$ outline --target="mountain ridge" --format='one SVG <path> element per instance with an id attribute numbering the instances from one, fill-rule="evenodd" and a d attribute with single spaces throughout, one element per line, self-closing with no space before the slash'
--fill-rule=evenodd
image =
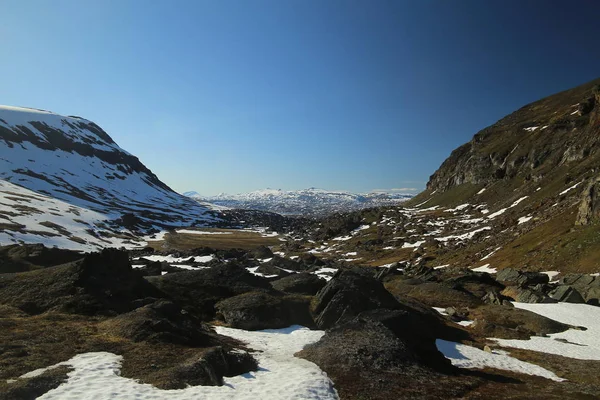
<path id="1" fill-rule="evenodd" d="M 212 206 L 194 201 L 175 192 L 163 182 L 136 157 L 118 146 L 110 136 L 95 123 L 80 117 L 67 117 L 47 111 L 20 107 L 0 106 L 0 180 L 7 183 L 2 185 L 0 192 L 3 202 L 0 206 L 0 217 L 3 222 L 2 242 L 32 241 L 36 236 L 41 241 L 47 240 L 49 235 L 64 235 L 67 230 L 62 230 L 54 225 L 63 226 L 57 221 L 49 221 L 47 217 L 55 203 L 52 199 L 71 205 L 75 209 L 94 211 L 94 220 L 80 222 L 81 228 L 97 232 L 91 236 L 99 236 L 92 246 L 88 239 L 77 238 L 72 246 L 86 248 L 86 243 L 95 248 L 103 244 L 101 232 L 111 235 L 119 235 L 119 229 L 124 228 L 145 232 L 173 226 L 208 225 L 221 221 L 218 213 Z M 25 205 L 32 196 L 40 201 L 37 208 Z M 53 224 L 54 229 L 49 231 L 40 227 L 39 223 Z M 63 224 L 72 226 L 73 218 L 68 217 Z M 29 230 L 39 232 L 30 238 Z M 105 218 L 101 223 L 99 214 Z M 35 228 L 27 229 L 28 225 Z"/>

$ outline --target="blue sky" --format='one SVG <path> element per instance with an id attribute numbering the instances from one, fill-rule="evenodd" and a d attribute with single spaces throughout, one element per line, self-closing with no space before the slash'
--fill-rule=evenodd
<path id="1" fill-rule="evenodd" d="M 504 1 L 393 1 L 281 0 L 147 1 L 119 0 L 87 1 L 3 0 L 0 4 L 1 104 L 28 106 L 91 119 L 104 128 L 120 146 L 136 155 L 176 191 L 195 190 L 203 194 L 234 193 L 264 188 L 298 189 L 309 187 L 363 191 L 376 189 L 423 188 L 428 178 L 453 149 L 470 139 L 474 133 L 527 103 L 600 76 L 600 54 L 598 50 L 600 3 L 595 1 L 510 0 Z"/>

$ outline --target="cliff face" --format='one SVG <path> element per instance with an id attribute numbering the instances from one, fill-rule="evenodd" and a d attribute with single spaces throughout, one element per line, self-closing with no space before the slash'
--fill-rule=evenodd
<path id="1" fill-rule="evenodd" d="M 525 106 L 476 134 L 471 141 L 454 150 L 449 157 L 431 177 L 427 185 L 428 190 L 442 192 L 465 183 L 480 185 L 488 185 L 497 181 L 516 179 L 523 183 L 540 181 L 552 175 L 557 168 L 566 167 L 576 170 L 584 163 L 588 169 L 593 164 L 600 164 L 599 142 L 600 136 L 600 78 L 578 87 L 554 95 Z"/>

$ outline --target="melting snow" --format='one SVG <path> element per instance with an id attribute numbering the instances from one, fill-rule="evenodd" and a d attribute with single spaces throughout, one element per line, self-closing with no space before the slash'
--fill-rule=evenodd
<path id="1" fill-rule="evenodd" d="M 530 216 L 527 216 L 525 217 L 521 217 L 518 219 L 518 223 L 519 225 L 525 223 L 529 221 L 534 217 Z"/>
<path id="2" fill-rule="evenodd" d="M 559 195 L 563 195 L 567 193 L 573 189 L 574 189 L 582 183 L 582 181 L 581 181 L 566 189 L 559 193 Z"/>
<path id="3" fill-rule="evenodd" d="M 162 262 L 173 263 L 190 262 L 190 260 L 193 259 L 191 262 L 200 263 L 205 263 L 210 261 L 214 259 L 214 255 L 202 256 L 179 257 L 175 257 L 171 255 L 164 256 L 158 255 L 151 255 L 147 256 L 134 258 L 134 260 L 139 260 L 141 257 L 150 261 L 158 261 Z"/>
<path id="4" fill-rule="evenodd" d="M 40 400 L 80 400 L 83 393 L 88 398 L 100 399 L 127 399 L 144 400 L 157 399 L 174 400 L 267 399 L 339 399 L 330 379 L 314 363 L 293 356 L 308 344 L 318 341 L 325 332 L 314 331 L 298 326 L 293 326 L 285 329 L 257 331 L 253 332 L 216 326 L 217 333 L 245 342 L 257 352 L 253 353 L 259 364 L 258 371 L 224 379 L 224 386 L 193 386 L 177 390 L 161 390 L 148 384 L 139 383 L 134 380 L 120 376 L 122 357 L 111 353 L 101 352 L 80 354 L 60 365 L 71 365 L 75 370 L 70 372 L 67 382 L 39 397 Z"/>
<path id="5" fill-rule="evenodd" d="M 443 353 L 445 357 L 449 359 L 454 366 L 461 368 L 479 369 L 488 368 L 492 368 L 525 374 L 539 376 L 556 381 L 565 381 L 554 373 L 539 366 L 516 359 L 501 351 L 489 352 L 470 346 L 458 343 L 437 339 L 436 344 L 439 351 Z"/>
<path id="6" fill-rule="evenodd" d="M 485 264 L 485 265 L 472 269 L 473 271 L 478 272 L 484 272 L 492 274 L 494 274 L 498 271 L 497 270 L 496 268 L 489 268 L 490 264 Z"/>
<path id="7" fill-rule="evenodd" d="M 548 335 L 548 337 L 532 337 L 528 340 L 493 339 L 498 342 L 501 346 L 519 348 L 560 355 L 566 357 L 585 360 L 600 360 L 600 307 L 584 304 L 561 303 L 551 304 L 531 304 L 514 302 L 515 307 L 528 310 L 563 323 L 575 326 L 584 326 L 587 330 L 570 329 L 564 332 Z"/>

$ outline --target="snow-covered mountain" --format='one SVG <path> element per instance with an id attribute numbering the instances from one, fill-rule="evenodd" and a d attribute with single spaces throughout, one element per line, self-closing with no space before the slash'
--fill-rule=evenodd
<path id="1" fill-rule="evenodd" d="M 66 237 L 73 248 L 85 249 L 113 244 L 111 237 L 119 236 L 118 223 L 133 229 L 201 224 L 210 224 L 219 220 L 218 215 L 210 205 L 200 203 L 173 191 L 135 157 L 121 148 L 95 123 L 79 117 L 68 117 L 41 110 L 6 106 L 0 106 L 0 227 L 0 244 L 19 242 L 52 242 L 49 238 Z M 78 234 L 72 233 L 75 225 L 83 230 Z M 88 232 L 89 238 L 80 237 L 82 232 Z"/>
<path id="2" fill-rule="evenodd" d="M 330 191 L 312 188 L 294 191 L 286 191 L 278 189 L 267 189 L 233 195 L 225 194 L 209 197 L 204 196 L 192 191 L 183 194 L 202 202 L 207 202 L 217 205 L 235 209 L 250 209 L 273 212 L 284 215 L 321 216 L 337 212 L 344 212 L 379 206 L 399 204 L 411 198 L 410 194 L 386 193 L 374 193 L 358 194 L 340 191 Z"/>

